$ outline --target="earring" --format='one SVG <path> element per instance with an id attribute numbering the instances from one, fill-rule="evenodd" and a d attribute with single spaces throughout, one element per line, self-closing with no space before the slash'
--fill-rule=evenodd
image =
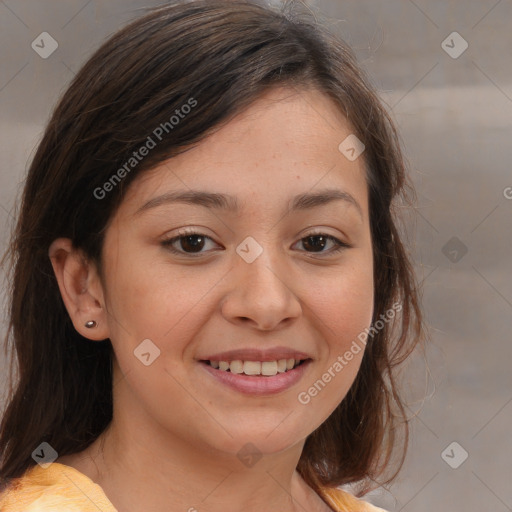
<path id="1" fill-rule="evenodd" d="M 93 328 L 97 326 L 97 323 L 94 321 L 93 320 L 86 322 L 85 325 L 86 328 Z"/>

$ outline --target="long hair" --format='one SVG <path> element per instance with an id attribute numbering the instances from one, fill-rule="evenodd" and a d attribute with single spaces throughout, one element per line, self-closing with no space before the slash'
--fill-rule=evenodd
<path id="1" fill-rule="evenodd" d="M 92 342 L 76 332 L 64 305 L 47 252 L 55 238 L 67 237 L 101 270 L 101 253 L 105 230 L 131 182 L 143 172 L 193 146 L 253 103 L 259 96 L 275 86 L 312 87 L 329 96 L 339 108 L 365 146 L 364 159 L 369 195 L 369 206 L 374 265 L 374 323 L 399 301 L 401 313 L 368 338 L 359 372 L 345 398 L 324 423 L 308 436 L 296 470 L 316 492 L 356 482 L 371 482 L 390 469 L 397 468 L 384 484 L 394 478 L 404 461 L 408 437 L 407 421 L 395 371 L 424 336 L 418 289 L 409 257 L 403 245 L 395 209 L 397 201 L 410 202 L 414 189 L 409 182 L 396 128 L 347 44 L 316 21 L 314 14 L 296 2 L 287 2 L 279 8 L 248 0 L 195 0 L 177 2 L 154 9 L 116 33 L 95 52 L 78 73 L 55 108 L 29 169 L 17 222 L 5 260 L 9 262 L 9 326 L 4 347 L 12 351 L 9 395 L 0 428 L 1 482 L 20 476 L 35 463 L 30 453 L 45 440 L 62 456 L 84 450 L 101 434 L 112 420 L 112 346 L 110 340 Z M 160 139 L 147 156 L 123 174 L 119 170 L 159 127 Z M 191 107 L 185 119 L 176 122 L 171 119 L 186 103 Z M 121 180 L 111 182 L 115 173 Z"/>

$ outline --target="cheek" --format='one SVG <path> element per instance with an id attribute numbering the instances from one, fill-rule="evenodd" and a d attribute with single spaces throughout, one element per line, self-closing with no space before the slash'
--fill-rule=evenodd
<path id="1" fill-rule="evenodd" d="M 349 284 L 343 288 L 343 293 L 338 295 L 338 300 L 333 299 L 330 313 L 332 320 L 330 324 L 336 336 L 340 341 L 347 342 L 348 338 L 355 338 L 362 331 L 370 326 L 373 312 L 373 302 L 374 298 L 373 289 L 373 281 L 369 279 L 363 282 L 359 281 L 351 285 Z"/>
<path id="2" fill-rule="evenodd" d="M 336 381 L 336 385 L 327 385 L 329 389 L 326 393 L 322 393 L 326 406 L 332 409 L 333 405 L 343 398 L 356 376 L 364 353 L 366 340 L 364 336 L 371 324 L 374 305 L 374 289 L 372 257 L 366 253 L 355 255 L 354 260 L 358 262 L 347 266 L 329 279 L 324 279 L 322 289 L 316 288 L 314 293 L 310 294 L 310 303 L 318 320 L 319 329 L 325 342 L 321 368 L 319 370 L 321 380 L 325 383 Z"/>
<path id="3" fill-rule="evenodd" d="M 148 261 L 135 251 L 131 251 L 134 256 L 112 259 L 109 266 L 110 271 L 107 277 L 107 286 L 109 290 L 108 305 L 111 321 L 112 338 L 122 339 L 125 347 L 127 337 L 132 338 L 131 344 L 135 346 L 146 338 L 154 340 L 156 344 L 164 348 L 166 344 L 172 341 L 174 347 L 179 348 L 176 342 L 192 334 L 195 327 L 208 311 L 208 292 L 218 282 L 218 275 L 192 266 L 180 267 L 168 264 L 163 258 L 158 261 Z"/>
<path id="4" fill-rule="evenodd" d="M 315 408 L 317 416 L 327 418 L 342 401 L 357 376 L 365 349 L 365 339 L 362 335 L 370 326 L 372 320 L 374 295 L 372 269 L 360 267 L 329 281 L 328 286 L 309 297 L 324 341 L 324 349 L 315 377 L 305 384 L 297 398 L 303 406 Z"/>
<path id="5" fill-rule="evenodd" d="M 369 327 L 372 319 L 374 300 L 373 268 L 370 260 L 365 264 L 354 265 L 339 272 L 330 279 L 324 279 L 322 288 L 312 289 L 310 296 L 315 312 L 325 326 L 324 332 L 326 339 L 330 341 L 330 345 L 343 346 L 357 336 L 360 332 Z"/>

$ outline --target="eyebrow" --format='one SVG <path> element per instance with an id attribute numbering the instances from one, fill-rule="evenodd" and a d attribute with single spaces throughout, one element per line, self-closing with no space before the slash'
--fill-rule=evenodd
<path id="1" fill-rule="evenodd" d="M 146 211 L 160 206 L 166 204 L 181 203 L 202 206 L 209 209 L 222 210 L 238 213 L 242 210 L 241 205 L 236 197 L 230 195 L 219 193 L 209 192 L 198 190 L 189 190 L 185 191 L 177 191 L 169 192 L 151 199 L 139 208 L 135 213 L 136 216 Z M 348 192 L 338 189 L 324 189 L 319 191 L 300 194 L 292 198 L 289 204 L 289 211 L 303 211 L 326 205 L 335 201 L 344 201 L 354 206 L 357 210 L 362 219 L 363 217 L 362 208 L 354 197 Z"/>

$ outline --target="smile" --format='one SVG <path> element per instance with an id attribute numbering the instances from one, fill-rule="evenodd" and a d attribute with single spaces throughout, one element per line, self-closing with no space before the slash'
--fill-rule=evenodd
<path id="1" fill-rule="evenodd" d="M 214 361 L 204 360 L 200 361 L 200 365 L 215 381 L 244 394 L 261 396 L 279 393 L 289 389 L 300 381 L 312 362 L 312 359 L 299 360 L 291 359 L 280 359 L 282 360 L 259 362 L 261 361 L 244 361 L 238 360 L 230 361 Z"/>

